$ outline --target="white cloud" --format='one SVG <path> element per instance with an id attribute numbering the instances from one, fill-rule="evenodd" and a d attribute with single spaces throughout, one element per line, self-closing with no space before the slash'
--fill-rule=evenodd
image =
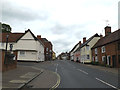
<path id="1" fill-rule="evenodd" d="M 106 24 L 105 20 L 109 20 L 109 23 L 112 27 L 112 31 L 114 31 L 118 29 L 118 1 L 120 0 L 2 0 L 2 10 L 3 14 L 2 18 L 2 22 L 9 24 L 10 24 L 14 32 L 24 32 L 24 30 L 30 28 L 35 35 L 41 35 L 49 40 L 53 42 L 54 49 L 58 52 L 67 51 L 73 48 L 73 46 L 81 40 L 82 42 L 82 38 L 86 36 L 88 38 L 92 36 L 92 35 L 96 33 L 100 34 L 100 33 L 104 34 L 103 30 L 106 25 Z"/>

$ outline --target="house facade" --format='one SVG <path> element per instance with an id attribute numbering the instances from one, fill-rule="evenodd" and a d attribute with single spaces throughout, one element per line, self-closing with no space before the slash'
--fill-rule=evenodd
<path id="1" fill-rule="evenodd" d="M 111 28 L 110 26 L 106 26 L 105 29 L 105 35 L 104 37 L 100 37 L 102 38 L 96 43 L 92 49 L 92 54 L 93 62 L 99 62 L 99 64 L 101 64 L 105 66 L 116 67 L 120 67 L 120 29 L 112 33 L 111 32 Z"/>
<path id="2" fill-rule="evenodd" d="M 8 50 L 10 50 L 10 44 L 13 48 L 13 52 L 14 50 L 17 51 L 17 60 L 20 61 L 34 61 L 38 62 L 40 61 L 44 61 L 44 46 L 40 40 L 38 40 L 30 30 L 26 30 L 28 31 L 25 31 L 25 33 L 8 33 L 9 36 L 8 41 Z M 2 47 L 0 49 L 5 49 L 6 46 L 4 41 L 2 41 L 1 44 Z M 5 36 L 3 32 L 3 40 L 5 40 L 4 37 L 5 39 L 7 34 L 6 32 Z"/>
<path id="3" fill-rule="evenodd" d="M 70 60 L 72 61 L 76 61 L 75 57 L 73 56 L 76 54 L 74 54 L 77 49 L 78 49 L 81 44 L 81 42 L 78 42 L 69 53 L 70 53 Z"/>
<path id="4" fill-rule="evenodd" d="M 80 61 L 81 55 L 80 51 L 81 45 L 81 41 L 79 42 L 79 46 L 74 52 L 74 61 L 78 62 L 82 62 Z"/>
<path id="5" fill-rule="evenodd" d="M 101 37 L 97 34 L 94 35 L 87 40 L 86 41 L 86 37 L 83 38 L 83 43 L 80 48 L 80 55 L 81 53 L 80 62 L 83 63 L 91 63 L 92 59 L 92 53 L 91 49 L 96 43 L 100 38 Z"/>
<path id="6" fill-rule="evenodd" d="M 52 50 L 53 52 L 52 47 L 53 47 L 52 43 L 45 38 L 41 38 L 41 35 L 37 35 L 37 37 L 40 41 L 41 40 L 44 45 L 44 53 L 45 59 L 46 61 L 51 60 L 52 60 Z"/>

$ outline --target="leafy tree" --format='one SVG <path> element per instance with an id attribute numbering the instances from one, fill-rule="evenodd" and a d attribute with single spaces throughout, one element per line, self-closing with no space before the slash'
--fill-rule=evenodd
<path id="1" fill-rule="evenodd" d="M 2 23 L 4 24 L 2 24 L 0 23 L 1 24 L 0 27 L 0 29 L 1 27 L 0 32 L 2 31 L 2 33 L 10 33 L 12 29 L 10 26 L 10 25 Z"/>

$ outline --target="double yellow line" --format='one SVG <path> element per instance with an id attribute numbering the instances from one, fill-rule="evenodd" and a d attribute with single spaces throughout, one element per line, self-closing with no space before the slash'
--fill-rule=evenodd
<path id="1" fill-rule="evenodd" d="M 57 81 L 55 85 L 51 88 L 48 90 L 53 90 L 59 86 L 60 82 L 60 75 L 58 73 L 54 72 L 53 73 L 57 75 Z"/>

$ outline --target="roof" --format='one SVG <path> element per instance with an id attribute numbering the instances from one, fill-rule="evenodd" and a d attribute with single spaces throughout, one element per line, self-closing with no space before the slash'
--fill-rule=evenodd
<path id="1" fill-rule="evenodd" d="M 108 35 L 104 37 L 103 37 L 100 39 L 98 41 L 93 47 L 92 49 L 95 48 L 108 44 L 114 42 L 118 40 L 120 40 L 120 29 L 118 30 L 114 31 L 116 32 L 111 33 Z"/>
<path id="2" fill-rule="evenodd" d="M 2 33 L 2 41 L 0 38 L 0 42 L 6 42 L 6 36 L 9 35 L 8 42 L 15 42 L 21 37 L 25 34 L 23 33 Z"/>
<path id="3" fill-rule="evenodd" d="M 20 39 L 28 32 L 30 32 L 35 40 L 38 40 L 32 32 L 28 29 L 28 30 L 24 32 L 26 33 L 2 33 L 2 41 L 0 38 L 0 42 L 3 41 L 1 42 L 6 42 L 6 36 L 9 35 L 8 40 L 8 42 L 16 42 Z"/>
<path id="4" fill-rule="evenodd" d="M 76 48 L 79 43 L 77 43 L 70 52 L 70 53 Z"/>
<path id="5" fill-rule="evenodd" d="M 86 42 L 82 44 L 80 48 L 84 47 L 85 46 L 95 37 L 100 37 L 97 33 L 95 34 L 86 41 Z"/>

